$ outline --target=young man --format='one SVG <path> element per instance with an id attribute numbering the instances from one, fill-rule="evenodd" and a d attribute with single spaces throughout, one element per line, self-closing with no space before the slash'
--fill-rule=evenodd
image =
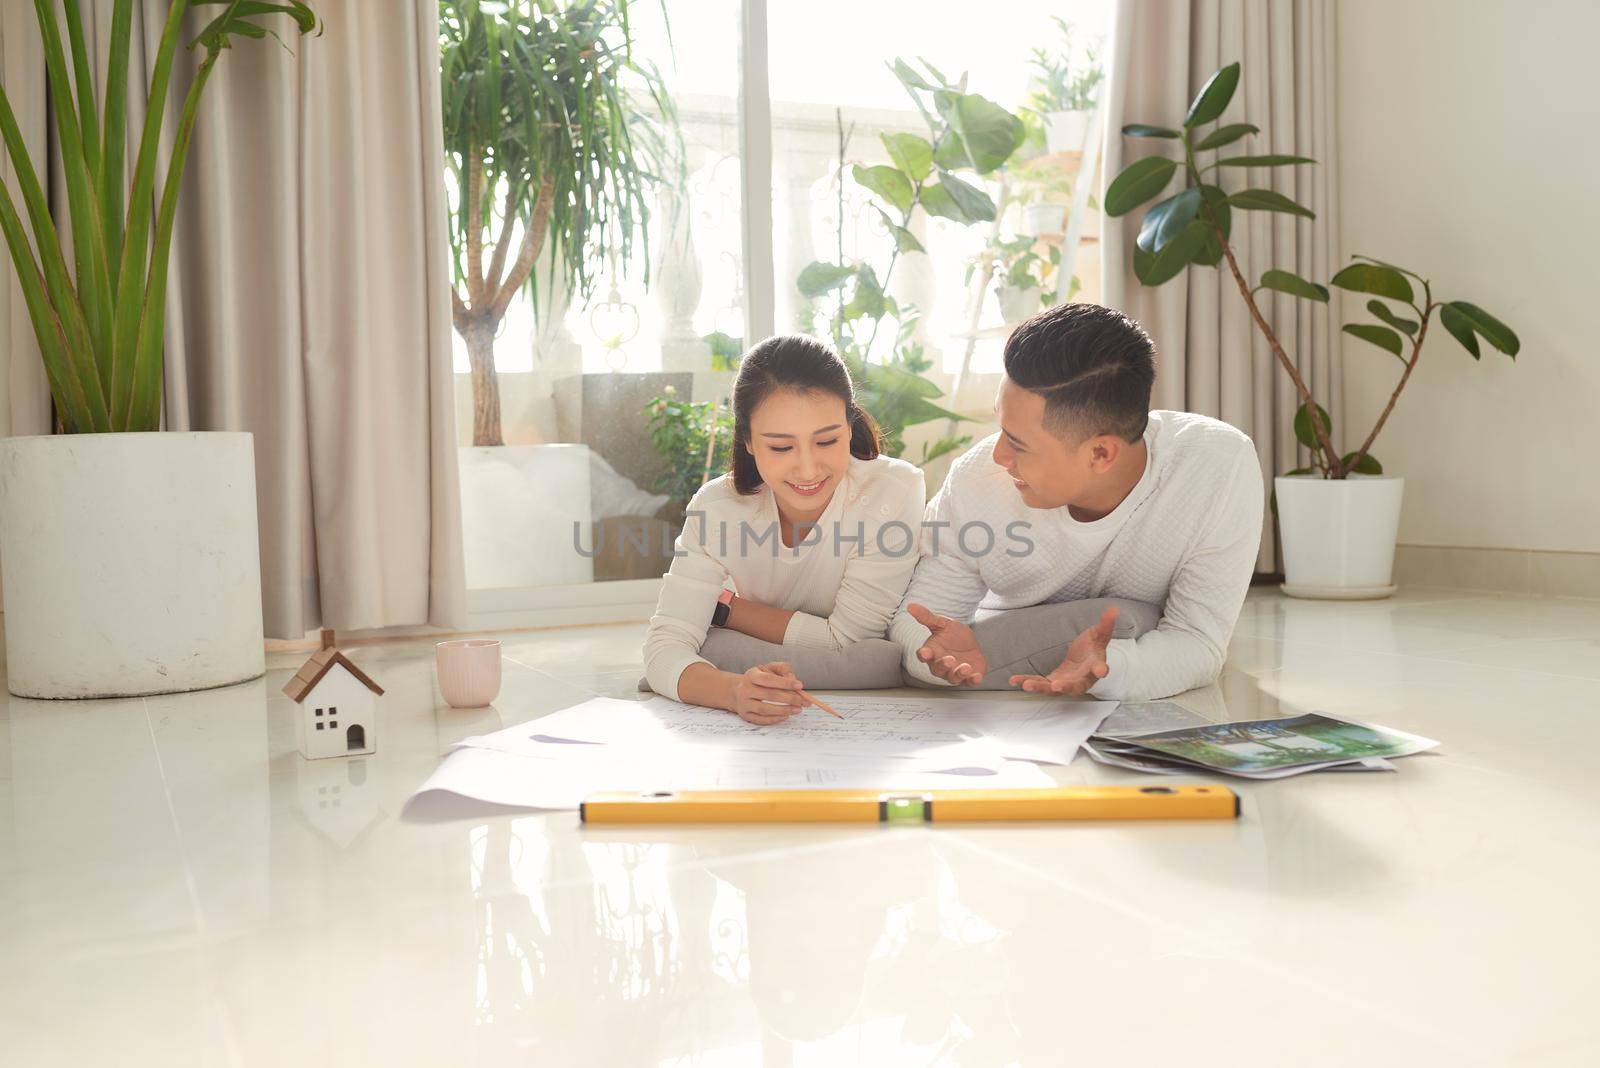
<path id="1" fill-rule="evenodd" d="M 922 557 L 889 635 L 902 646 L 906 671 L 919 683 L 1020 688 L 1033 692 L 1130 700 L 1163 698 L 1215 680 L 1252 574 L 1262 527 L 1264 490 L 1257 456 L 1249 437 L 1225 423 L 1195 414 L 1148 410 L 1154 374 L 1154 346 L 1140 326 L 1117 311 L 1096 305 L 1068 304 L 1047 310 L 1017 328 L 1004 347 L 1005 376 L 995 405 L 1002 430 L 959 457 L 927 512 L 922 537 Z M 1078 633 L 1040 633 L 1063 628 L 1061 611 L 1038 609 L 1024 615 L 1002 611 L 1093 598 L 1123 598 L 1161 607 L 1159 623 L 1138 638 L 1113 638 L 1118 609 L 1109 606 L 1098 623 Z M 1031 651 L 1046 651 L 1032 672 L 985 679 L 991 668 Z M 972 626 L 979 609 L 1001 612 Z"/>

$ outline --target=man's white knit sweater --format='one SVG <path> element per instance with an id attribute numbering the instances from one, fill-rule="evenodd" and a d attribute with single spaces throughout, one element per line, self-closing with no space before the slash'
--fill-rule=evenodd
<path id="1" fill-rule="evenodd" d="M 1115 510 L 1092 523 L 1075 520 L 1067 508 L 1033 509 L 1024 504 L 1008 473 L 991 459 L 997 435 L 981 441 L 955 462 L 939 493 L 928 506 L 922 537 L 922 556 L 889 636 L 903 646 L 906 669 L 927 682 L 941 683 L 916 656 L 930 632 L 906 613 L 903 604 L 914 602 L 955 619 L 970 623 L 979 609 L 1008 609 L 1089 598 L 1118 597 L 1163 606 L 1159 627 L 1136 639 L 1113 639 L 1107 650 L 1108 674 L 1089 691 L 1095 697 L 1122 700 L 1159 699 L 1211 682 L 1218 676 L 1255 565 L 1262 529 L 1264 490 L 1257 456 L 1250 438 L 1226 423 L 1195 414 L 1155 410 L 1143 437 L 1149 453 L 1143 477 Z"/>

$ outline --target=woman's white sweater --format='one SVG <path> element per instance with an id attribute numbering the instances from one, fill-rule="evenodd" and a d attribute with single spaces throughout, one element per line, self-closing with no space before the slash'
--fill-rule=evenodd
<path id="1" fill-rule="evenodd" d="M 708 482 L 693 498 L 644 643 L 646 680 L 655 692 L 676 699 L 678 678 L 691 663 L 706 662 L 699 654 L 720 592 L 729 587 L 740 597 L 793 612 L 783 644 L 817 648 L 838 648 L 859 640 L 884 637 L 916 565 L 925 498 L 923 471 L 905 461 L 881 456 L 872 460 L 853 459 L 814 529 L 805 530 L 794 548 L 783 546 L 774 495 L 764 486 L 751 495 L 738 494 L 729 475 Z"/>

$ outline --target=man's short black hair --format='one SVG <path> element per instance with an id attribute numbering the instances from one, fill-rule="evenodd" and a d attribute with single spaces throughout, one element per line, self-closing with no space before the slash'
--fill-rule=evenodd
<path id="1" fill-rule="evenodd" d="M 1146 428 L 1155 370 L 1155 353 L 1152 341 L 1139 324 L 1115 309 L 1089 303 L 1069 303 L 1045 310 L 1015 328 L 1004 346 L 1004 372 L 1014 383 L 1045 398 L 1044 426 L 1059 437 L 1080 439 L 1111 433 L 1130 443 L 1138 442 Z"/>

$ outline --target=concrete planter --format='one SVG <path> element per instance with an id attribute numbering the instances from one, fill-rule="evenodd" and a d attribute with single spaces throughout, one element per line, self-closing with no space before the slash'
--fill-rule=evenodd
<path id="1" fill-rule="evenodd" d="M 590 449 L 581 444 L 545 444 L 537 445 L 469 446 L 458 449 L 467 583 L 468 589 L 495 589 L 590 583 L 594 578 L 593 559 L 579 550 L 591 551 L 592 535 Z"/>
<path id="2" fill-rule="evenodd" d="M 0 569 L 3 579 L 8 686 L 13 695 L 40 698 L 114 697 L 197 690 L 254 679 L 265 672 L 253 439 L 247 432 L 84 434 L 0 439 Z"/>

